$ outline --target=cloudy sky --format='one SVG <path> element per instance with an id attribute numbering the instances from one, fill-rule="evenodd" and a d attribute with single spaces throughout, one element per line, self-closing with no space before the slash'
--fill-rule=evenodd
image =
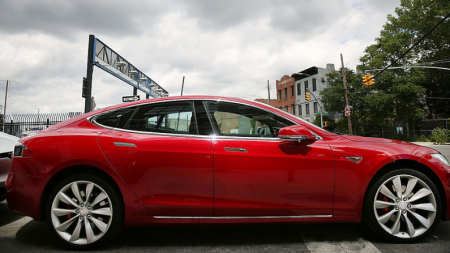
<path id="1" fill-rule="evenodd" d="M 267 98 L 266 84 L 268 79 L 272 85 L 271 96 L 275 98 L 275 81 L 285 75 L 300 71 L 313 66 L 324 67 L 331 62 L 340 67 L 340 52 L 344 55 L 345 65 L 354 70 L 365 48 L 374 42 L 386 20 L 387 14 L 393 14 L 401 0 L 285 0 L 240 0 L 215 1 L 209 0 L 120 1 L 106 0 L 49 1 L 45 0 L 0 0 L 0 79 L 9 79 L 19 82 L 11 84 L 8 91 L 7 114 L 20 113 L 37 113 L 39 107 L 41 113 L 78 112 L 84 111 L 84 100 L 81 96 L 82 79 L 86 74 L 87 51 L 89 34 L 93 34 L 169 91 L 171 96 L 180 94 L 182 76 L 186 77 L 184 94 L 219 95 L 244 98 L 252 100 L 261 97 Z M 122 96 L 131 95 L 133 88 L 98 68 L 94 68 L 92 93 L 99 108 L 120 103 Z M 0 105 L 4 105 L 5 88 L 6 82 L 0 81 Z M 139 91 L 141 98 L 146 96 Z"/>

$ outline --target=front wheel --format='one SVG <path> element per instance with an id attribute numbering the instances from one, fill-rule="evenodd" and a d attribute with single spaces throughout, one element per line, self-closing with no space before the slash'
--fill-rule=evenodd
<path id="1" fill-rule="evenodd" d="M 366 222 L 375 232 L 391 241 L 399 243 L 408 243 L 420 240 L 425 237 L 432 231 L 439 221 L 441 214 L 441 202 L 439 193 L 433 182 L 425 175 L 417 171 L 406 169 L 397 169 L 381 177 L 371 188 L 365 200 L 365 204 L 364 217 Z"/>
<path id="2" fill-rule="evenodd" d="M 47 220 L 48 224 L 54 235 L 65 243 L 77 249 L 88 249 L 96 247 L 110 240 L 121 228 L 123 221 L 123 207 L 116 191 L 105 181 L 99 177 L 87 174 L 80 174 L 65 179 L 56 186 L 50 195 L 46 210 Z"/>

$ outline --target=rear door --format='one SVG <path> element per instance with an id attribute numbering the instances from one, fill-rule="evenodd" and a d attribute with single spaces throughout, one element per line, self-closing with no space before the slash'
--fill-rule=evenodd
<path id="1" fill-rule="evenodd" d="M 112 131 L 99 135 L 99 141 L 100 145 L 106 156 L 117 171 L 141 200 L 153 216 L 213 216 L 213 154 L 210 136 L 205 135 L 199 136 L 193 101 L 169 102 L 171 101 L 136 106 L 120 110 L 103 115 L 95 119 L 98 124 L 114 127 Z"/>

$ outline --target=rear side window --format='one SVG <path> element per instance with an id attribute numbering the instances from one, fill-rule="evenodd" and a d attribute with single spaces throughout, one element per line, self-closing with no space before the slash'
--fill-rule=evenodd
<path id="1" fill-rule="evenodd" d="M 127 108 L 119 110 L 114 111 L 110 113 L 105 114 L 98 117 L 95 121 L 100 124 L 105 126 L 117 128 L 123 128 L 123 127 L 126 123 L 136 108 L 132 107 L 134 108 Z"/>
<path id="2" fill-rule="evenodd" d="M 137 106 L 121 110 L 100 116 L 96 121 L 100 124 L 113 127 L 130 130 L 146 132 L 153 132 L 179 134 L 190 134 L 197 135 L 198 133 L 193 104 L 191 101 L 181 101 L 179 102 L 167 102 Z"/>

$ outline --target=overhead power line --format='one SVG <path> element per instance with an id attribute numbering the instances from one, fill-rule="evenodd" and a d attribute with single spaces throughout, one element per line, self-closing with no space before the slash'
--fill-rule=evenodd
<path id="1" fill-rule="evenodd" d="M 399 60 L 403 58 L 405 56 L 416 46 L 425 38 L 430 34 L 440 25 L 448 18 L 450 17 L 450 13 L 449 13 L 439 22 L 430 30 L 416 42 L 404 53 L 390 64 L 374 76 L 368 80 L 371 80 L 383 73 L 385 71 L 393 65 Z"/>

